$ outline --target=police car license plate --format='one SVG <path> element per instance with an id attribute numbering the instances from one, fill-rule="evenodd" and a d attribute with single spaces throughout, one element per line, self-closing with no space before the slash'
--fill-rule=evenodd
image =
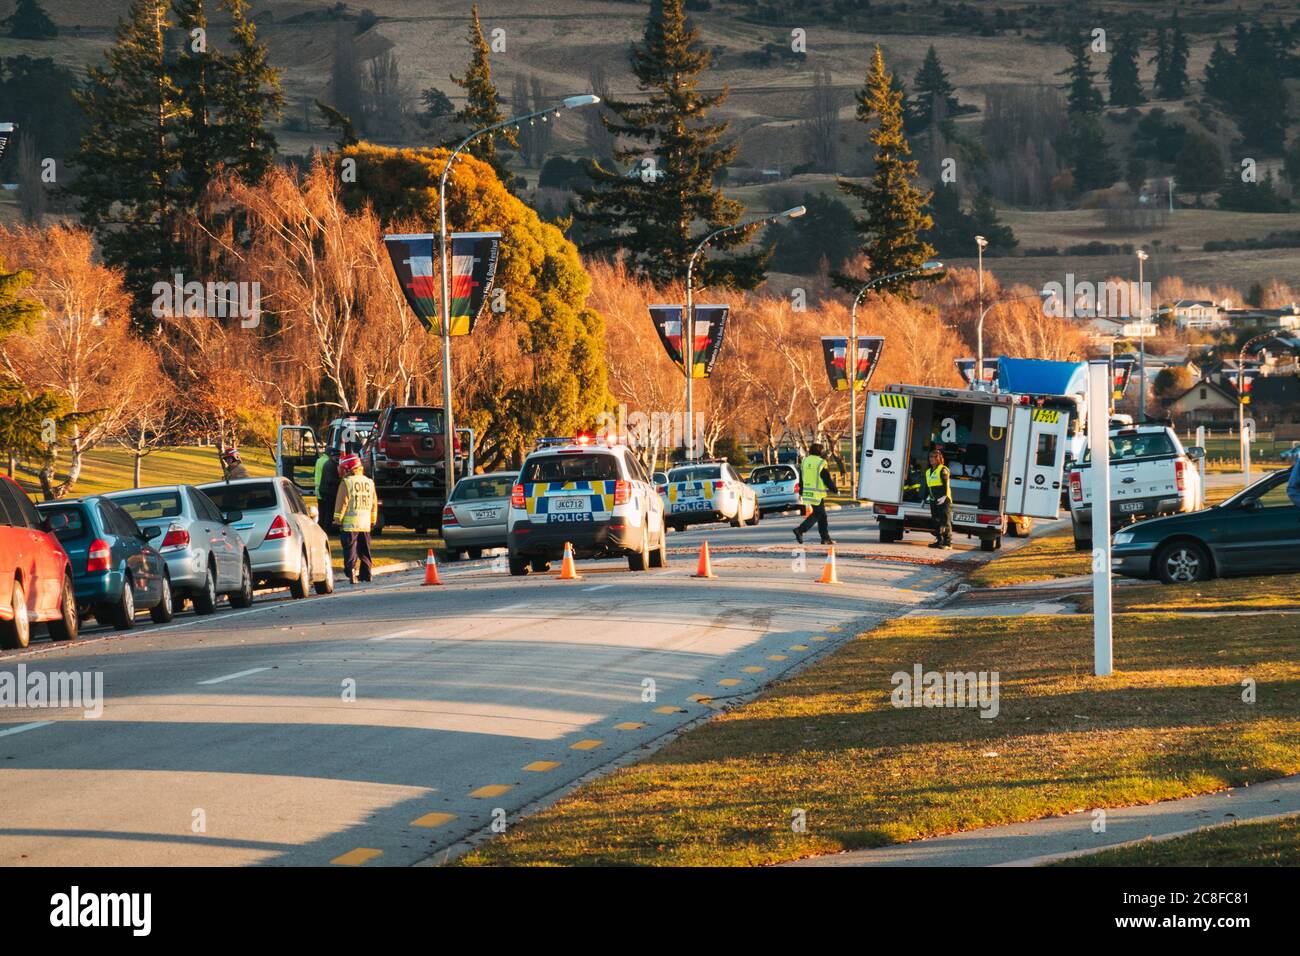
<path id="1" fill-rule="evenodd" d="M 585 511 L 589 509 L 589 500 L 585 497 L 559 497 L 551 500 L 550 505 L 551 511 L 558 513 L 569 513 Z"/>
<path id="2" fill-rule="evenodd" d="M 701 489 L 697 488 L 683 488 L 679 490 L 679 497 L 683 499 L 699 498 L 701 494 Z"/>

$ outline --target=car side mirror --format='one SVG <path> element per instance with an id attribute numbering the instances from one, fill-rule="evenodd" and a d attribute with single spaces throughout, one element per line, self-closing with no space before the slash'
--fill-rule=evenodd
<path id="1" fill-rule="evenodd" d="M 1189 458 L 1195 461 L 1199 461 L 1205 459 L 1206 455 L 1205 447 L 1195 446 L 1186 450 Z"/>
<path id="2" fill-rule="evenodd" d="M 307 507 L 308 516 L 314 521 L 319 519 L 319 509 L 317 505 L 312 504 Z"/>
<path id="3" fill-rule="evenodd" d="M 224 514 L 224 522 L 230 524 L 242 520 L 244 516 L 243 512 L 239 510 L 233 510 Z"/>

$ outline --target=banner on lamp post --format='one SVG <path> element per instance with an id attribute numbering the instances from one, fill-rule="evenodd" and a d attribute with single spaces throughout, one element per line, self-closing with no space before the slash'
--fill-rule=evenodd
<path id="1" fill-rule="evenodd" d="M 848 337 L 834 337 L 822 336 L 821 340 L 828 378 L 832 388 L 837 391 L 848 390 L 850 386 L 848 371 Z M 857 340 L 856 373 L 852 384 L 856 390 L 861 391 L 866 387 L 882 354 L 884 338 L 879 336 L 859 336 Z"/>
<path id="2" fill-rule="evenodd" d="M 1113 360 L 1112 369 L 1112 402 L 1118 402 L 1123 399 L 1132 376 L 1133 370 L 1136 364 L 1136 360 L 1131 358 L 1119 358 Z"/>
<path id="3" fill-rule="evenodd" d="M 708 378 L 720 351 L 729 314 L 729 305 L 698 305 L 694 307 L 692 363 L 692 378 Z M 670 359 L 680 368 L 684 368 L 683 351 L 683 323 L 684 307 L 676 304 L 650 305 L 649 310 L 655 329 Z"/>
<path id="4" fill-rule="evenodd" d="M 955 359 L 955 365 L 959 373 L 968 386 L 973 384 L 976 380 L 975 375 L 976 357 Z M 983 382 L 992 382 L 997 380 L 999 361 L 998 357 L 992 357 L 986 356 L 983 361 L 983 374 L 980 379 Z"/>
<path id="5" fill-rule="evenodd" d="M 484 309 L 495 279 L 501 234 L 497 232 L 481 233 L 453 233 L 450 237 L 450 336 L 468 335 Z M 384 241 L 404 295 L 415 315 L 430 332 L 441 334 L 440 288 L 436 268 L 438 257 L 438 236 L 432 234 L 386 235 Z"/>

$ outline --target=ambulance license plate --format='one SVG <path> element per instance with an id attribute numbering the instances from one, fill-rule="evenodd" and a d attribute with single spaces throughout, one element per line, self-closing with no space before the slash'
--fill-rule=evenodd
<path id="1" fill-rule="evenodd" d="M 973 514 L 958 512 L 953 515 L 953 519 L 955 523 L 977 523 L 977 516 Z"/>

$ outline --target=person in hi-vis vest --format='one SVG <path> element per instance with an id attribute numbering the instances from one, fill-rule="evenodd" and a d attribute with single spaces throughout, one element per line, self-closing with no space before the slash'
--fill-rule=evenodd
<path id="1" fill-rule="evenodd" d="M 361 461 L 358 456 L 348 454 L 340 459 L 338 470 L 343 477 L 336 495 L 333 516 L 340 533 L 343 549 L 344 571 L 350 583 L 357 583 L 357 566 L 359 563 L 360 581 L 371 581 L 372 565 L 370 546 L 371 529 L 378 516 L 378 501 L 376 489 L 372 480 L 364 475 Z"/>
<path id="2" fill-rule="evenodd" d="M 837 493 L 837 488 L 830 474 L 828 464 L 822 456 L 824 450 L 820 444 L 814 442 L 809 449 L 809 453 L 802 461 L 800 472 L 801 496 L 803 501 L 811 507 L 811 512 L 794 531 L 794 535 L 799 543 L 803 544 L 803 535 L 816 522 L 822 544 L 835 544 L 834 540 L 830 537 L 826 512 L 824 503 L 827 492 Z"/>
<path id="3" fill-rule="evenodd" d="M 935 526 L 933 532 L 937 538 L 930 548 L 952 548 L 952 501 L 950 483 L 950 472 L 945 463 L 944 454 L 937 448 L 929 452 L 929 467 L 925 473 L 926 492 Z"/>

